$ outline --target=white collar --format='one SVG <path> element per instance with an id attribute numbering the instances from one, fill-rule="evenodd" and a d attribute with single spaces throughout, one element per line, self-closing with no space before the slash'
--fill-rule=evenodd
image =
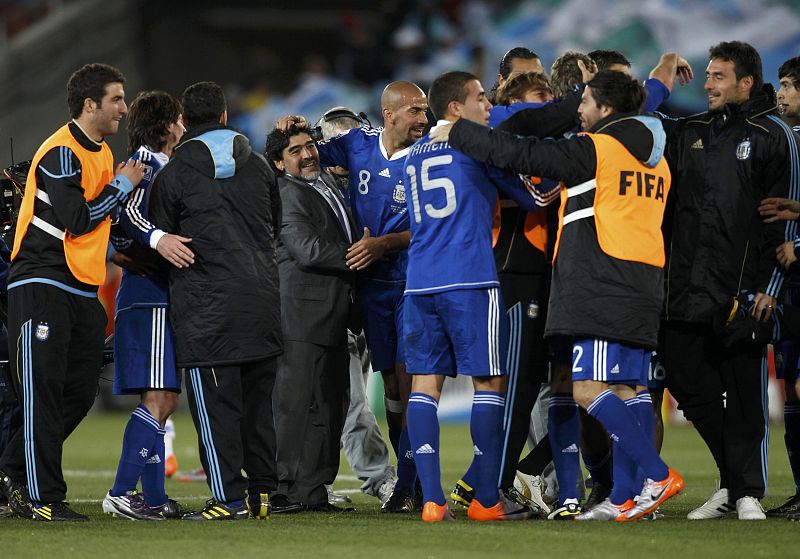
<path id="1" fill-rule="evenodd" d="M 382 140 L 384 132 L 384 129 L 382 129 L 379 135 L 378 140 L 381 152 L 383 156 L 386 160 L 391 161 L 396 159 L 405 158 L 408 154 L 410 148 L 407 147 L 399 151 L 394 153 L 391 158 L 388 155 Z"/>

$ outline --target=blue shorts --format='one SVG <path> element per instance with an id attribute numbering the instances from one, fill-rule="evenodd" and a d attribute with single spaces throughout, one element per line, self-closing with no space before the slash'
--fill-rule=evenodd
<path id="1" fill-rule="evenodd" d="M 648 369 L 647 383 L 642 385 L 649 389 L 663 391 L 666 387 L 666 370 L 663 362 L 663 358 L 654 350 L 651 354 L 650 363 Z"/>
<path id="2" fill-rule="evenodd" d="M 779 343 L 775 348 L 775 362 L 776 378 L 781 379 L 789 383 L 794 383 L 798 378 L 798 369 L 800 369 L 800 344 L 792 340 L 787 340 Z"/>
<path id="3" fill-rule="evenodd" d="M 410 374 L 463 375 L 483 377 L 504 375 L 506 371 L 508 332 L 507 316 L 499 288 L 456 290 L 426 295 L 406 295 L 404 311 L 404 333 L 407 370 Z"/>
<path id="4" fill-rule="evenodd" d="M 114 394 L 138 394 L 145 390 L 162 389 L 180 392 L 181 379 L 177 369 L 172 338 L 172 331 L 166 308 L 151 308 L 141 307 L 128 309 L 117 313 L 115 320 L 114 351 Z"/>
<path id="5" fill-rule="evenodd" d="M 362 311 L 364 332 L 371 355 L 372 367 L 374 371 L 382 371 L 390 369 L 397 363 L 404 363 L 402 330 L 403 322 L 403 312 L 405 281 L 395 282 L 369 278 L 358 282 L 357 297 Z"/>
<path id="6" fill-rule="evenodd" d="M 573 344 L 573 358 L 572 375 L 573 381 L 587 380 L 604 382 L 610 384 L 647 385 L 647 379 L 651 355 L 651 351 L 618 343 L 595 339 L 576 340 Z"/>

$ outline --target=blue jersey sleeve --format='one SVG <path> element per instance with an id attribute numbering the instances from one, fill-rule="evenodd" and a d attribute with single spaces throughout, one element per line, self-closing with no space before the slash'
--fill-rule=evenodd
<path id="1" fill-rule="evenodd" d="M 519 175 L 487 165 L 486 170 L 487 174 L 494 185 L 511 199 L 515 201 L 523 210 L 530 211 L 537 211 L 548 205 L 544 201 L 546 197 L 541 192 L 537 192 L 537 185 L 534 185 L 533 181 L 525 180 Z M 546 179 L 551 187 L 553 181 Z"/>
<path id="2" fill-rule="evenodd" d="M 320 156 L 321 166 L 326 167 L 339 166 L 346 169 L 349 169 L 348 158 L 349 144 L 356 134 L 358 129 L 350 129 L 332 138 L 318 142 L 317 146 Z"/>
<path id="3" fill-rule="evenodd" d="M 670 96 L 670 91 L 660 80 L 652 78 L 645 80 L 644 84 L 647 94 L 643 109 L 644 112 L 652 112 L 658 109 Z"/>
<path id="4" fill-rule="evenodd" d="M 150 246 L 150 239 L 154 232 L 160 231 L 148 218 L 147 204 L 148 198 L 148 189 L 153 179 L 161 168 L 157 161 L 151 159 L 143 162 L 145 166 L 145 176 L 133 191 L 120 212 L 119 222 L 125 234 L 131 239 L 143 246 Z M 140 152 L 136 152 L 131 159 L 143 159 Z"/>

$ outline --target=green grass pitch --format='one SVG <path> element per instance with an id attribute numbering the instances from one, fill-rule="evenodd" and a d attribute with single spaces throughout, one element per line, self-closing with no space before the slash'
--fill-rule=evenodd
<path id="1" fill-rule="evenodd" d="M 127 414 L 96 414 L 87 418 L 65 445 L 63 462 L 69 489 L 69 499 L 77 511 L 90 515 L 92 522 L 81 524 L 42 524 L 16 519 L 0 519 L 0 558 L 22 557 L 149 557 L 168 559 L 181 557 L 354 558 L 385 559 L 391 557 L 449 558 L 564 557 L 572 558 L 611 557 L 630 559 L 641 557 L 678 557 L 683 559 L 780 557 L 794 555 L 800 542 L 800 523 L 779 520 L 745 523 L 734 519 L 694 522 L 685 521 L 686 512 L 705 501 L 716 479 L 712 459 L 692 428 L 670 428 L 665 436 L 664 457 L 685 475 L 687 487 L 683 494 L 667 503 L 662 510 L 666 516 L 663 520 L 622 525 L 614 523 L 578 523 L 535 521 L 479 524 L 467 521 L 464 510 L 457 510 L 458 522 L 425 526 L 417 516 L 381 515 L 377 499 L 356 492 L 350 493 L 359 512 L 339 515 L 315 513 L 272 518 L 264 522 L 191 522 L 136 523 L 103 515 L 99 503 L 112 483 Z M 442 428 L 442 483 L 448 490 L 467 467 L 470 457 L 469 430 L 467 424 L 445 424 Z M 773 430 L 770 445 L 770 485 L 765 507 L 777 506 L 793 489 L 782 439 L 782 427 Z M 176 447 L 182 471 L 199 466 L 195 433 L 187 412 L 175 416 L 178 437 Z M 205 483 L 167 480 L 169 495 L 192 507 L 199 507 L 210 494 Z M 355 490 L 360 486 L 344 460 L 336 490 Z"/>

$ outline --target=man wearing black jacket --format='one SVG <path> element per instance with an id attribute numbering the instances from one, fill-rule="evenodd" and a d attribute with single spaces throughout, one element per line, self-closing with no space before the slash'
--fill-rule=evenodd
<path id="1" fill-rule="evenodd" d="M 268 494 L 276 489 L 275 434 L 271 403 L 276 371 L 276 358 L 282 351 L 278 279 L 275 246 L 280 227 L 280 200 L 273 172 L 262 155 L 253 152 L 245 136 L 226 126 L 227 112 L 223 90 L 214 82 L 200 82 L 185 89 L 182 100 L 184 125 L 189 129 L 151 188 L 151 213 L 154 224 L 163 230 L 191 239 L 194 264 L 170 269 L 170 319 L 173 326 L 177 365 L 187 370 L 186 384 L 190 408 L 201 448 L 201 460 L 213 497 L 201 511 L 184 517 L 193 520 L 236 520 L 251 517 L 262 518 L 267 515 Z"/>
<path id="2" fill-rule="evenodd" d="M 790 161 L 790 152 L 797 153 L 796 141 L 790 128 L 777 117 L 773 88 L 763 83 L 760 55 L 752 46 L 734 40 L 710 48 L 705 87 L 709 112 L 664 123 L 668 134 L 667 156 L 675 184 L 671 198 L 671 248 L 668 267 L 664 354 L 668 388 L 709 447 L 720 473 L 720 487 L 705 504 L 689 513 L 689 519 L 718 518 L 736 509 L 739 519 L 756 520 L 765 518 L 759 502 L 766 489 L 767 454 L 766 365 L 763 352 L 767 339 L 758 336 L 759 324 L 768 323 L 783 285 L 784 272 L 776 260 L 776 247 L 793 237 L 793 224 L 784 222 L 763 223 L 757 211 L 760 200 L 770 197 L 797 198 L 800 192 Z"/>
<path id="3" fill-rule="evenodd" d="M 277 254 L 280 273 L 282 321 L 286 349 L 279 362 L 274 401 L 278 447 L 279 489 L 273 501 L 273 511 L 287 513 L 308 510 L 335 512 L 346 510 L 329 504 L 325 484 L 332 484 L 338 471 L 340 442 L 344 422 L 345 398 L 348 376 L 347 330 L 358 331 L 362 328 L 351 320 L 355 272 L 346 265 L 347 251 L 358 237 L 355 223 L 333 177 L 321 168 L 316 144 L 305 127 L 290 126 L 285 130 L 275 128 L 267 137 L 266 155 L 280 173 L 278 180 L 283 208 L 283 218 Z"/>
<path id="4" fill-rule="evenodd" d="M 643 87 L 620 72 L 600 72 L 586 86 L 578 112 L 584 134 L 562 141 L 516 138 L 502 132 L 482 130 L 467 123 L 455 123 L 450 134 L 451 145 L 469 155 L 501 168 L 562 179 L 562 202 L 545 336 L 572 347 L 574 400 L 605 427 L 614 441 L 614 489 L 610 498 L 577 519 L 629 521 L 640 519 L 683 488 L 683 479 L 657 456 L 646 422 L 653 412 L 633 389 L 646 378 L 650 350 L 656 345 L 662 294 L 664 251 L 661 223 L 671 178 L 663 157 L 664 132 L 658 119 L 638 115 L 645 98 Z M 637 468 L 644 472 L 645 480 L 638 479 Z M 638 503 L 631 500 L 640 487 Z"/>

